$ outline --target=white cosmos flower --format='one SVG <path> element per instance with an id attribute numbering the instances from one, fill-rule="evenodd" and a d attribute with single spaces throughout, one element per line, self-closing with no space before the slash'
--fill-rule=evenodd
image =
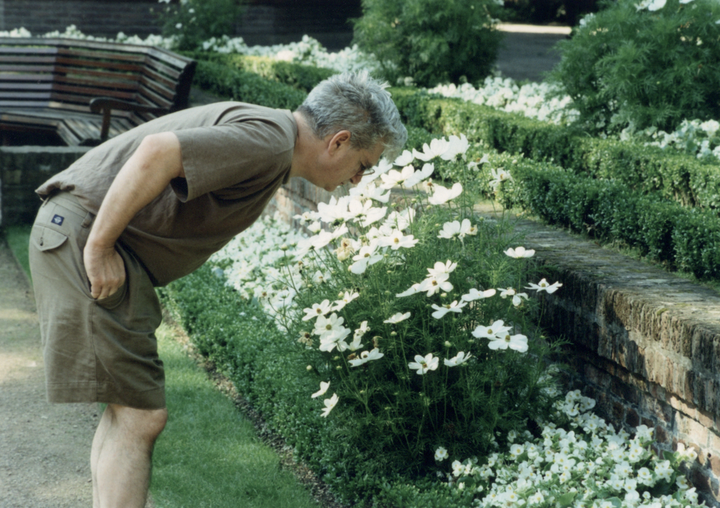
<path id="1" fill-rule="evenodd" d="M 321 284 L 331 279 L 330 273 L 324 274 L 319 270 L 317 270 L 313 275 L 312 280 L 314 284 Z"/>
<path id="2" fill-rule="evenodd" d="M 479 291 L 473 287 L 469 292 L 461 297 L 461 301 L 469 302 L 494 296 L 496 293 L 496 289 L 490 289 L 483 291 Z"/>
<path id="3" fill-rule="evenodd" d="M 460 350 L 456 356 L 450 359 L 444 359 L 444 365 L 449 367 L 453 367 L 458 366 L 468 361 L 472 356 L 471 352 L 467 354 Z"/>
<path id="4" fill-rule="evenodd" d="M 306 224 L 309 224 L 319 219 L 319 217 L 316 212 L 312 211 L 308 211 L 301 214 L 297 214 L 293 216 L 293 218 L 302 222 Z"/>
<path id="5" fill-rule="evenodd" d="M 323 417 L 327 417 L 334 407 L 335 407 L 339 400 L 339 397 L 334 393 L 331 398 L 327 399 L 324 400 L 324 403 L 325 407 L 322 411 L 322 415 Z"/>
<path id="6" fill-rule="evenodd" d="M 487 344 L 489 348 L 495 350 L 501 349 L 504 350 L 509 348 L 521 352 L 525 352 L 528 350 L 527 337 L 521 334 L 511 335 L 506 333 L 501 336 L 496 338 Z"/>
<path id="7" fill-rule="evenodd" d="M 404 150 L 400 156 L 398 156 L 394 162 L 394 165 L 403 167 L 411 164 L 415 158 L 412 153 L 408 150 Z"/>
<path id="8" fill-rule="evenodd" d="M 408 289 L 403 292 L 396 294 L 396 298 L 400 298 L 413 295 L 419 292 L 421 292 L 420 288 L 421 284 L 417 283 L 418 284 L 414 284 Z"/>
<path id="9" fill-rule="evenodd" d="M 454 271 L 458 264 L 449 260 L 445 262 L 447 263 L 437 262 L 434 264 L 433 268 L 427 268 L 428 272 L 432 277 L 436 277 L 442 274 L 448 274 Z"/>
<path id="10" fill-rule="evenodd" d="M 434 194 L 428 198 L 429 203 L 435 205 L 440 205 L 445 203 L 455 198 L 461 194 L 463 189 L 461 184 L 456 182 L 450 190 L 446 188 L 437 184 L 433 185 L 434 190 Z"/>
<path id="11" fill-rule="evenodd" d="M 405 236 L 402 231 L 395 229 L 389 236 L 378 238 L 378 246 L 383 247 L 389 247 L 393 250 L 397 250 L 402 247 L 405 248 L 412 248 L 417 244 L 419 240 L 415 239 L 413 235 L 409 235 Z"/>
<path id="12" fill-rule="evenodd" d="M 355 299 L 359 297 L 359 293 L 355 292 L 351 292 L 345 291 L 341 298 L 335 301 L 332 310 L 335 311 L 341 310 L 344 306 L 348 304 Z"/>
<path id="13" fill-rule="evenodd" d="M 512 303 L 515 307 L 519 307 L 523 302 L 523 300 L 528 300 L 528 296 L 527 293 L 522 292 L 524 293 L 518 293 L 512 296 Z"/>
<path id="14" fill-rule="evenodd" d="M 351 334 L 351 330 L 342 326 L 341 327 L 328 334 L 324 334 L 320 339 L 320 345 L 318 349 L 321 351 L 325 351 L 330 352 L 336 348 L 341 352 L 349 349 L 349 345 L 343 340 Z"/>
<path id="15" fill-rule="evenodd" d="M 344 317 L 338 317 L 336 313 L 333 312 L 329 317 L 322 315 L 317 318 L 313 332 L 316 335 L 320 336 L 321 341 L 325 337 L 339 334 L 344 328 L 343 324 L 344 322 Z"/>
<path id="16" fill-rule="evenodd" d="M 349 360 L 349 363 L 354 367 L 362 365 L 370 361 L 378 360 L 384 356 L 384 354 L 380 352 L 378 348 L 375 348 L 369 352 L 364 350 L 357 359 Z"/>
<path id="17" fill-rule="evenodd" d="M 354 262 L 349 268 L 349 271 L 355 274 L 361 274 L 365 272 L 368 266 L 370 266 L 382 260 L 384 256 L 375 253 L 377 246 L 377 241 L 373 240 L 369 245 L 362 246 L 358 254 L 352 258 Z"/>
<path id="18" fill-rule="evenodd" d="M 371 199 L 383 203 L 388 203 L 391 192 L 375 185 L 375 183 L 370 183 L 362 187 L 359 186 L 350 188 L 349 193 L 351 197 L 365 199 Z"/>
<path id="19" fill-rule="evenodd" d="M 328 231 L 320 231 L 318 234 L 310 238 L 310 244 L 314 250 L 319 250 L 323 248 L 329 244 L 334 238 L 333 233 Z"/>
<path id="20" fill-rule="evenodd" d="M 407 319 L 411 316 L 411 312 L 408 312 L 404 313 L 397 313 L 388 318 L 389 319 L 384 320 L 384 323 L 395 324 L 396 324 L 403 321 Z"/>
<path id="21" fill-rule="evenodd" d="M 323 222 L 330 223 L 340 220 L 347 214 L 347 210 L 350 199 L 349 196 L 343 196 L 338 199 L 333 196 L 328 203 L 318 203 L 318 211 L 317 213 L 319 217 Z"/>
<path id="22" fill-rule="evenodd" d="M 322 225 L 320 221 L 319 220 L 311 223 L 307 226 L 307 229 L 311 232 L 315 234 L 319 233 L 322 229 Z"/>
<path id="23" fill-rule="evenodd" d="M 320 391 L 316 392 L 311 395 L 311 398 L 316 398 L 325 394 L 330 386 L 330 382 L 321 382 L 320 385 Z"/>
<path id="24" fill-rule="evenodd" d="M 511 327 L 505 325 L 503 320 L 497 320 L 488 326 L 478 326 L 471 332 L 474 337 L 479 338 L 483 338 L 494 339 L 501 336 L 505 336 L 511 329 Z"/>
<path id="25" fill-rule="evenodd" d="M 420 355 L 416 355 L 414 358 L 415 361 L 408 364 L 409 368 L 417 371 L 416 373 L 419 375 L 423 375 L 432 370 L 437 370 L 439 363 L 439 358 L 432 355 L 431 352 L 424 357 Z"/>
<path id="26" fill-rule="evenodd" d="M 421 170 L 416 171 L 404 181 L 403 186 L 408 189 L 413 187 L 432 175 L 434 171 L 434 165 L 431 163 L 427 163 L 423 165 Z"/>
<path id="27" fill-rule="evenodd" d="M 316 317 L 323 316 L 331 311 L 331 306 L 329 301 L 327 299 L 320 303 L 321 304 L 315 303 L 309 308 L 302 309 L 306 315 L 301 320 L 306 321 L 316 318 Z"/>
<path id="28" fill-rule="evenodd" d="M 449 281 L 449 275 L 445 273 L 434 276 L 428 277 L 419 284 L 413 286 L 413 287 L 417 286 L 415 292 L 427 292 L 427 296 L 431 296 L 442 290 L 446 292 L 452 291 L 453 286 Z"/>
<path id="29" fill-rule="evenodd" d="M 377 208 L 378 207 L 373 207 L 368 209 L 363 219 L 359 222 L 362 227 L 367 227 L 376 222 L 382 219 L 385 215 L 387 211 L 387 207 Z"/>
<path id="30" fill-rule="evenodd" d="M 462 302 L 458 303 L 458 301 L 454 301 L 450 304 L 439 306 L 433 303 L 432 308 L 436 311 L 432 313 L 432 317 L 439 319 L 443 318 L 448 312 L 461 313 L 463 308 L 468 304 L 466 302 Z"/>
<path id="31" fill-rule="evenodd" d="M 473 171 L 479 171 L 481 165 L 485 163 L 489 163 L 490 162 L 487 154 L 484 154 L 482 158 L 479 160 L 473 161 L 467 164 L 468 169 L 470 169 Z"/>
<path id="32" fill-rule="evenodd" d="M 509 247 L 504 253 L 508 256 L 514 258 L 528 258 L 534 256 L 536 250 L 530 249 L 526 249 L 521 246 L 514 249 Z"/>
<path id="33" fill-rule="evenodd" d="M 533 289 L 539 292 L 544 291 L 550 294 L 554 293 L 558 288 L 562 286 L 562 283 L 556 282 L 553 284 L 549 284 L 544 277 L 541 281 L 536 284 L 532 283 L 529 283 L 528 289 Z"/>
<path id="34" fill-rule="evenodd" d="M 408 228 L 413 221 L 416 213 L 414 209 L 410 208 L 406 208 L 405 210 L 398 212 L 397 210 L 390 213 L 385 221 L 384 220 L 383 226 L 403 231 Z"/>
<path id="35" fill-rule="evenodd" d="M 451 239 L 457 237 L 462 239 L 467 235 L 473 235 L 477 234 L 477 228 L 473 227 L 469 219 L 463 219 L 462 224 L 458 221 L 447 222 L 443 224 L 443 230 L 439 233 L 438 238 L 442 238 Z"/>
<path id="36" fill-rule="evenodd" d="M 464 133 L 459 138 L 454 135 L 449 136 L 448 146 L 447 150 L 440 156 L 443 160 L 454 160 L 459 155 L 464 156 L 468 149 L 469 145 L 468 140 Z"/>
<path id="37" fill-rule="evenodd" d="M 426 142 L 423 146 L 423 152 L 419 152 L 413 148 L 413 156 L 416 158 L 426 162 L 446 152 L 449 146 L 449 142 L 443 138 L 436 138 L 431 141 L 429 146 Z"/>
<path id="38" fill-rule="evenodd" d="M 400 171 L 395 170 L 391 170 L 386 174 L 380 175 L 383 182 L 380 186 L 384 189 L 390 189 L 397 185 L 400 185 L 413 175 L 415 171 L 414 167 L 411 165 L 407 165 Z"/>
<path id="39" fill-rule="evenodd" d="M 491 169 L 491 176 L 493 177 L 489 184 L 495 191 L 499 185 L 503 182 L 508 180 L 512 180 L 510 173 L 502 168 Z"/>
<path id="40" fill-rule="evenodd" d="M 354 330 L 353 339 L 349 346 L 349 350 L 355 351 L 363 347 L 361 340 L 365 333 L 371 329 L 368 326 L 368 321 L 363 321 L 360 326 L 360 327 Z"/>

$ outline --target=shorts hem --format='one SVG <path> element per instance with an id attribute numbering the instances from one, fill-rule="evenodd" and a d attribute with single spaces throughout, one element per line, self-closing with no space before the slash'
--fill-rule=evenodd
<path id="1" fill-rule="evenodd" d="M 133 408 L 150 410 L 157 409 L 162 409 L 166 407 L 164 386 L 141 392 L 131 392 L 115 393 L 103 388 L 96 383 L 91 382 L 79 384 L 56 384 L 47 386 L 47 398 L 49 403 L 99 403 L 114 404 Z"/>

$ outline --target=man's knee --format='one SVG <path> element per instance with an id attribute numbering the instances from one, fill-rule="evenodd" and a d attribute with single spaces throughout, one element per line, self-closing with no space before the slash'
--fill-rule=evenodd
<path id="1" fill-rule="evenodd" d="M 110 404 L 107 408 L 112 411 L 113 419 L 119 427 L 126 431 L 130 432 L 150 442 L 154 442 L 163 430 L 167 422 L 168 414 L 166 408 L 155 410 L 145 410 Z"/>

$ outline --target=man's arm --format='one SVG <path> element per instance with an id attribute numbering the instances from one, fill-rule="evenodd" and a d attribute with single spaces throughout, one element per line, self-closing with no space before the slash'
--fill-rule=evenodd
<path id="1" fill-rule="evenodd" d="M 109 297 L 121 287 L 125 279 L 125 269 L 122 259 L 115 249 L 115 243 L 134 216 L 145 206 L 162 193 L 173 178 L 184 177 L 180 143 L 175 133 L 166 132 L 147 136 L 121 169 L 106 194 L 93 225 L 84 250 L 84 262 L 91 289 L 92 297 L 99 299 Z"/>

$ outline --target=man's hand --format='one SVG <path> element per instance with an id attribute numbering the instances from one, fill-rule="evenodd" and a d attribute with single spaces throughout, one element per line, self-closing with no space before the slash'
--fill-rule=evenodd
<path id="1" fill-rule="evenodd" d="M 84 249 L 84 263 L 88 279 L 90 283 L 91 296 L 96 299 L 103 299 L 108 297 L 115 293 L 124 284 L 126 276 L 126 272 L 123 260 L 115 249 L 96 249 L 88 243 Z"/>

